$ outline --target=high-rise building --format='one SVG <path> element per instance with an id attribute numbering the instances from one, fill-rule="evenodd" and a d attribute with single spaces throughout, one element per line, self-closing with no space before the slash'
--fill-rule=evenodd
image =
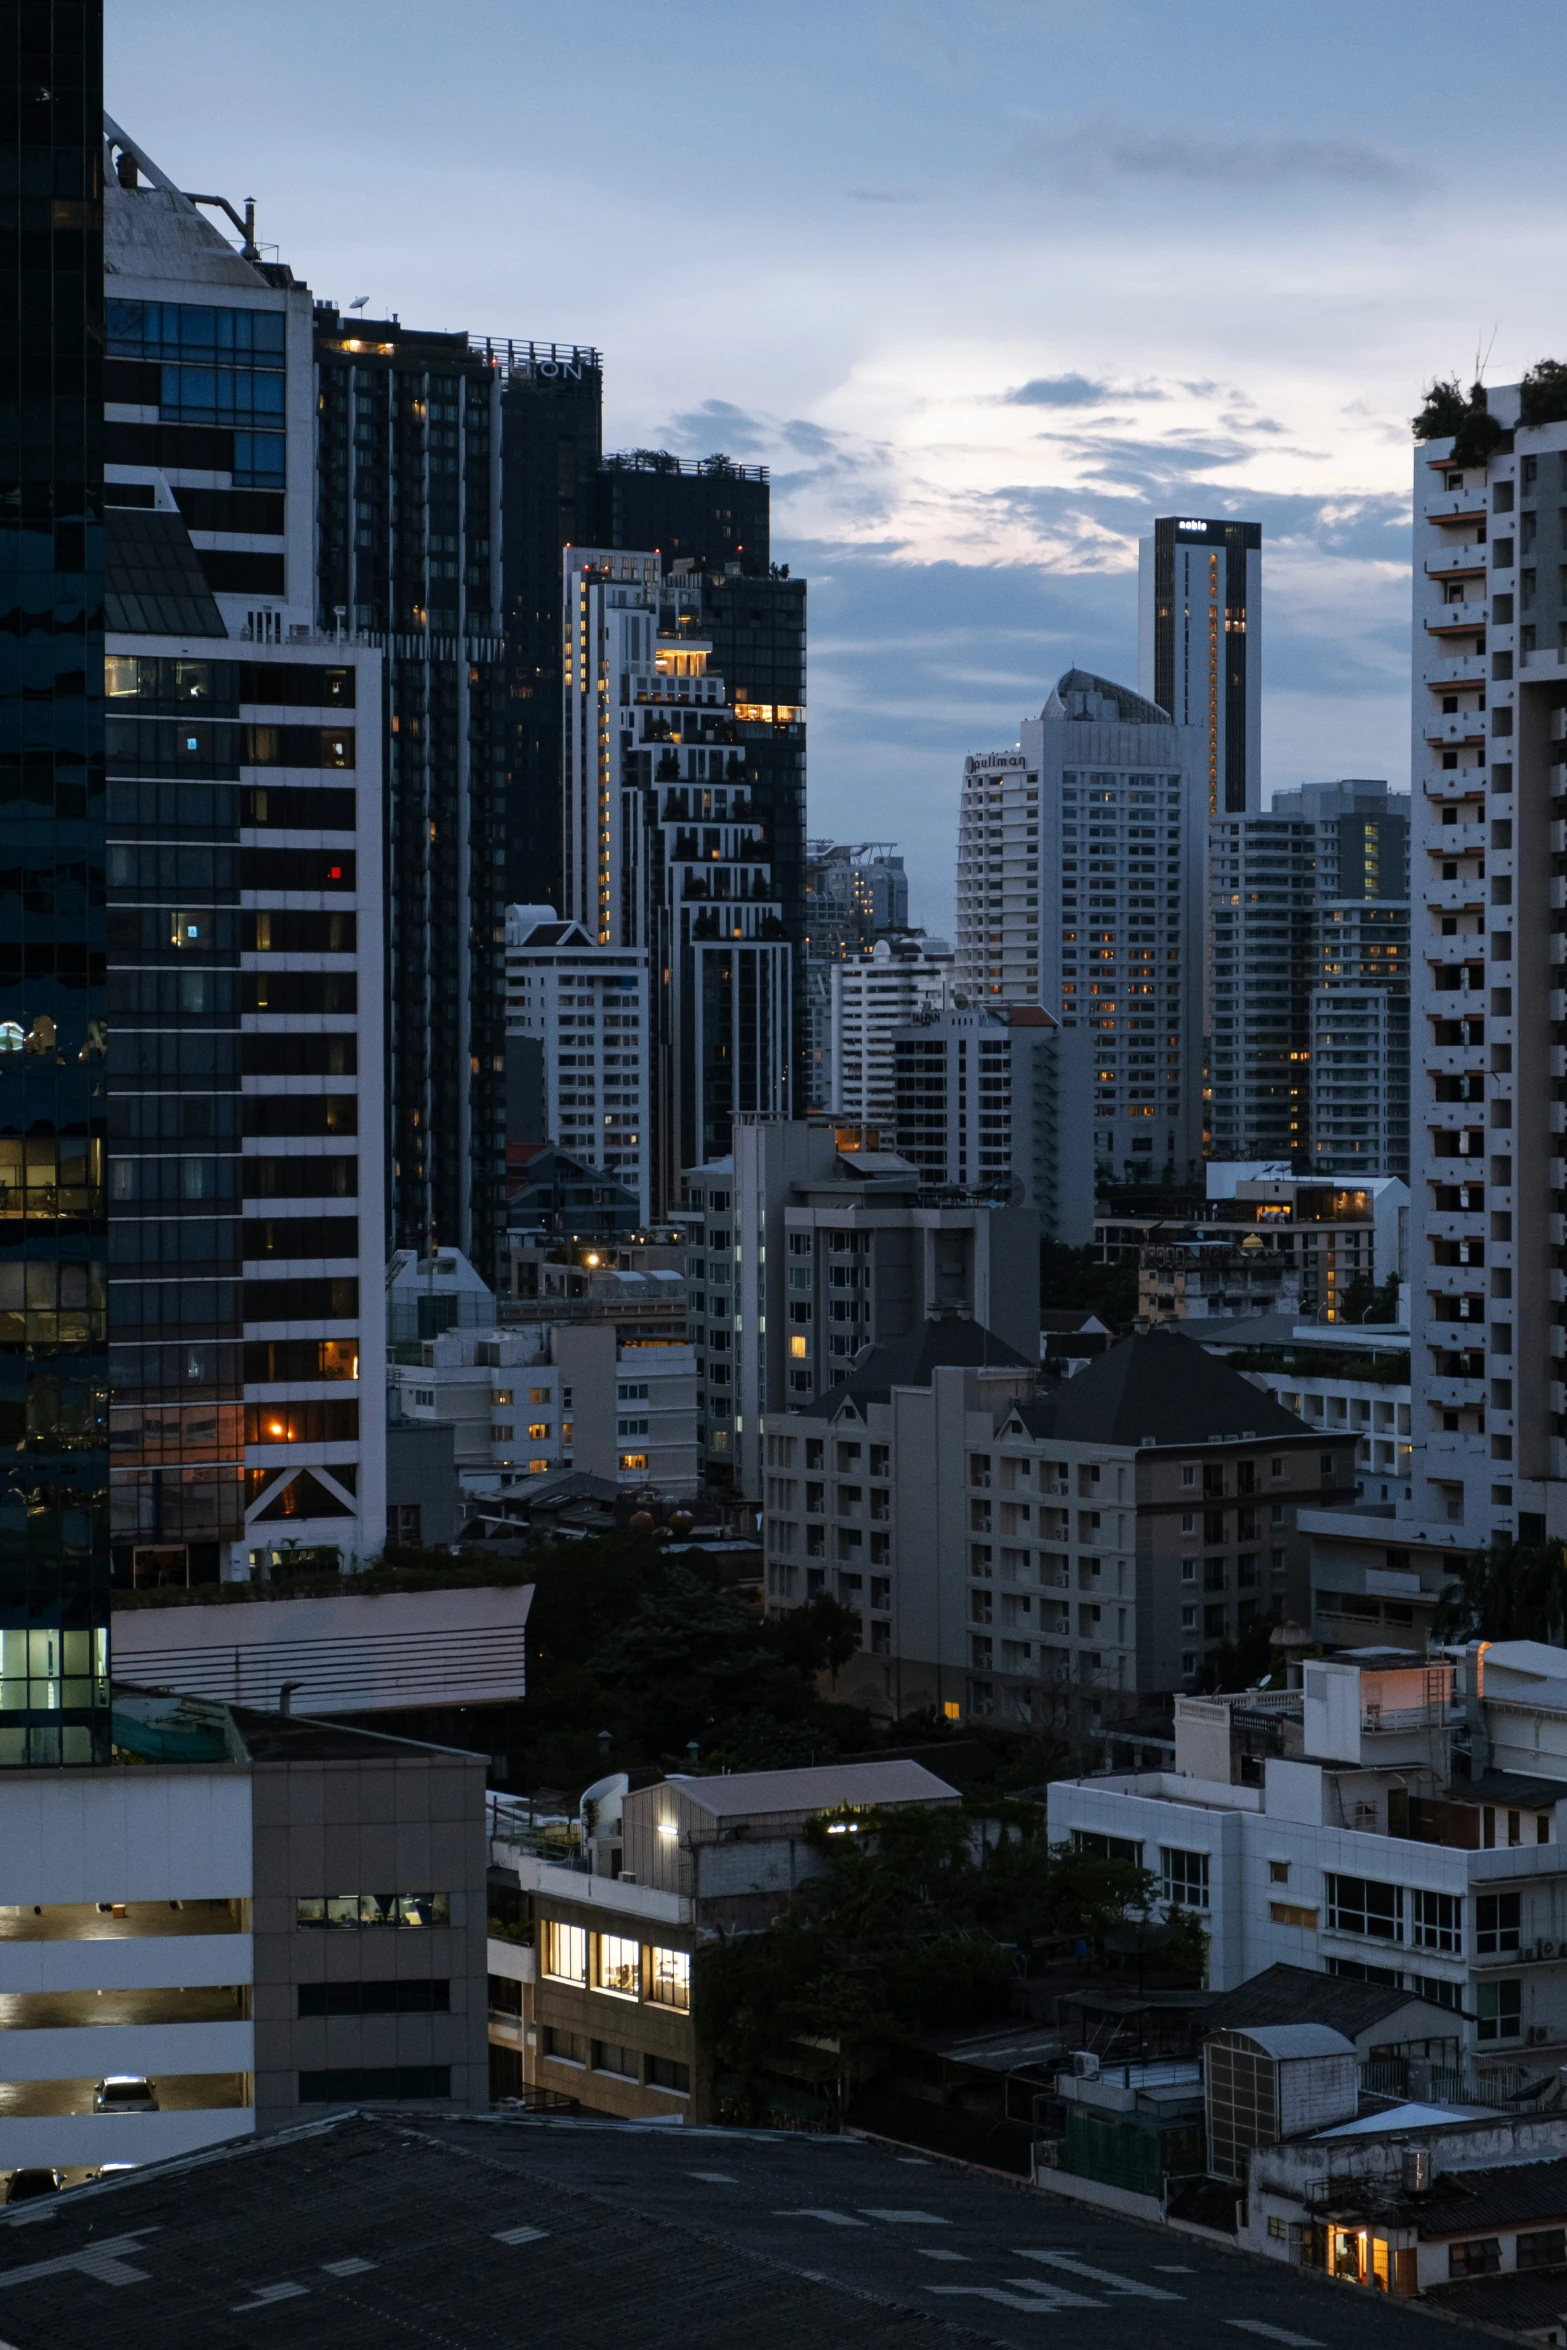
<path id="1" fill-rule="evenodd" d="M 555 1141 L 633 1196 L 640 1224 L 650 1221 L 651 1159 L 648 961 L 646 947 L 605 946 L 579 922 L 561 921 L 550 906 L 512 906 L 506 915 L 507 1052 L 527 1051 L 536 1060 L 540 1131 L 515 1137 L 516 1141 Z"/>
<path id="2" fill-rule="evenodd" d="M 9 12 L 0 53 L 0 248 L 4 269 L 0 407 L 0 554 L 7 621 L 0 639 L 0 760 L 12 845 L 0 966 L 0 1405 L 9 1434 L 0 1499 L 0 1767 L 109 1761 L 105 1101 L 102 446 L 103 330 L 101 7 L 96 0 L 55 0 Z"/>
<path id="3" fill-rule="evenodd" d="M 806 864 L 805 1013 L 807 1106 L 820 1110 L 832 1105 L 835 1089 L 832 1020 L 832 973 L 836 965 L 870 955 L 878 939 L 900 936 L 909 930 L 908 885 L 903 859 L 889 843 L 842 844 L 819 840 L 808 844 Z"/>
<path id="4" fill-rule="evenodd" d="M 1408 1175 L 1408 802 L 1379 781 L 1350 779 L 1276 794 L 1271 815 L 1220 816 L 1210 834 L 1209 1155 L 1218 1160 L 1266 1159 L 1331 1176 Z"/>
<path id="5" fill-rule="evenodd" d="M 508 674 L 501 613 L 501 435 L 505 366 L 496 346 L 471 346 L 467 335 L 421 331 L 316 305 L 318 572 L 313 613 L 325 630 L 341 622 L 386 652 L 390 1224 L 396 1245 L 428 1248 L 432 1239 L 459 1248 L 493 1279 L 504 1234 L 503 933 L 507 855 Z"/>
<path id="6" fill-rule="evenodd" d="M 115 1581 L 128 1586 L 247 1579 L 282 1562 L 360 1565 L 378 1552 L 385 1533 L 382 1286 L 385 1260 L 381 653 L 313 627 L 314 485 L 310 298 L 287 269 L 237 252 L 126 135 L 111 125 L 104 144 L 106 251 L 111 268 L 106 367 L 107 935 L 109 1015 L 111 1511 Z"/>
<path id="7" fill-rule="evenodd" d="M 1092 1132 L 1092 1036 L 1083 1028 L 1068 1029 L 1038 1005 L 931 1006 L 893 1031 L 895 1107 L 893 1146 L 932 1188 L 972 1189 L 1036 1214 L 1042 1235 L 1069 1247 L 1088 1246 L 1094 1239 L 1094 1169 L 1087 1141 Z"/>
<path id="8" fill-rule="evenodd" d="M 607 455 L 599 461 L 595 542 L 604 547 L 657 550 L 668 573 L 680 564 L 690 571 L 722 575 L 733 564 L 745 575 L 766 578 L 770 565 L 770 495 L 768 467 L 739 465 L 721 453 L 704 459 L 682 458 L 667 451 L 644 449 Z"/>
<path id="9" fill-rule="evenodd" d="M 865 1346 L 914 1336 L 929 1318 L 945 1313 L 975 1321 L 1032 1362 L 1038 1358 L 1038 1220 L 1031 1212 L 933 1188 L 905 1158 L 825 1119 L 741 1118 L 735 1122 L 732 1152 L 687 1172 L 681 1220 L 687 1235 L 688 1325 L 698 1364 L 699 1438 L 707 1481 L 758 1499 L 762 1492 L 762 1414 L 799 1408 L 839 1379 Z"/>
<path id="10" fill-rule="evenodd" d="M 1567 618 L 1559 505 L 1567 473 L 1567 422 L 1524 423 L 1520 386 L 1488 391 L 1494 446 L 1486 461 L 1455 455 L 1451 438 L 1425 440 L 1415 453 L 1414 943 L 1411 1011 L 1416 1055 L 1411 1174 L 1422 1247 L 1413 1271 L 1412 1352 L 1415 1517 L 1462 1528 L 1465 1542 L 1567 1535 L 1567 1311 L 1562 1243 L 1567 1212 L 1567 1118 L 1562 1071 L 1567 1067 L 1567 784 L 1562 765 L 1567 682 Z"/>
<path id="11" fill-rule="evenodd" d="M 794 710 L 748 721 L 714 666 L 700 578 L 663 581 L 657 554 L 572 548 L 565 562 L 564 913 L 605 946 L 646 950 L 654 977 L 650 1044 L 654 1215 L 678 1196 L 680 1169 L 725 1151 L 737 1113 L 785 1115 L 793 1099 L 793 953 L 773 875 L 771 829 L 753 793 L 746 723 L 785 728 L 800 722 Z"/>
<path id="12" fill-rule="evenodd" d="M 947 1004 L 953 995 L 954 952 L 946 941 L 921 934 L 877 939 L 870 952 L 836 961 L 828 967 L 828 1087 L 823 1109 L 853 1125 L 879 1128 L 890 1137 L 897 1118 L 894 1036 L 899 1027 L 927 1008 Z"/>
<path id="13" fill-rule="evenodd" d="M 1169 714 L 1175 724 L 1200 728 L 1204 739 L 1203 775 L 1209 815 L 1261 809 L 1261 526 L 1254 522 L 1166 517 L 1155 520 L 1152 536 L 1139 543 L 1139 685 L 1143 695 Z"/>
<path id="14" fill-rule="evenodd" d="M 1203 951 L 1208 815 L 1202 730 L 1173 723 L 1161 707 L 1085 670 L 1063 674 L 1037 719 L 1023 721 L 1017 748 L 965 760 L 959 842 L 957 980 L 975 1000 L 1034 1001 L 1094 1035 L 1094 1163 L 1107 1173 L 1184 1178 L 1202 1157 Z"/>

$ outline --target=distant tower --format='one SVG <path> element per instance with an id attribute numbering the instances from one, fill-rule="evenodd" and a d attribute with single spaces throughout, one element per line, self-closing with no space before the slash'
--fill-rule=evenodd
<path id="1" fill-rule="evenodd" d="M 1247 521 L 1159 518 L 1139 549 L 1139 689 L 1180 725 L 1202 728 L 1207 738 L 1206 776 L 1209 816 L 1259 811 L 1261 805 L 1260 718 L 1261 525 Z"/>

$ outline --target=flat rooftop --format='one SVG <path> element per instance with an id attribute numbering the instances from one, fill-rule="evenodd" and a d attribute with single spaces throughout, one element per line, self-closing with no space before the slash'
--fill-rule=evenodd
<path id="1" fill-rule="evenodd" d="M 1162 2350 L 1255 2350 L 1259 2340 L 1333 2350 L 1416 2349 L 1419 2308 L 1327 2288 L 1321 2279 L 895 2149 L 845 2138 L 501 2116 L 442 2122 L 388 2109 L 299 2128 L 0 2211 L 0 2301 L 6 2342 L 25 2350 L 271 2350 L 354 2350 L 398 2342 L 552 2350 L 745 2350 L 953 2350 L 982 2341 L 1019 2349 L 1144 2350 L 1156 2329 Z"/>

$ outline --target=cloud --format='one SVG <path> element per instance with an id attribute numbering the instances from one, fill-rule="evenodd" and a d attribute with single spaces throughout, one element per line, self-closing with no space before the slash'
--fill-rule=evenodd
<path id="1" fill-rule="evenodd" d="M 769 437 L 767 428 L 761 421 L 729 402 L 719 399 L 707 399 L 694 408 L 675 415 L 671 420 L 671 433 L 676 438 L 691 443 L 703 442 L 705 455 L 721 442 L 729 452 L 751 453 L 767 445 Z"/>
<path id="2" fill-rule="evenodd" d="M 846 191 L 849 200 L 856 203 L 880 206 L 904 206 L 921 204 L 927 200 L 923 194 L 914 191 L 870 188 L 854 188 Z"/>
<path id="3" fill-rule="evenodd" d="M 1253 200 L 1260 192 L 1337 191 L 1358 197 L 1406 195 L 1421 182 L 1414 165 L 1391 150 L 1349 137 L 1245 133 L 1219 122 L 1181 126 L 1126 119 L 1081 123 L 1065 133 L 1039 132 L 1015 146 L 1002 164 L 1003 177 L 1017 183 L 1056 187 L 1064 192 L 1099 191 L 1119 181 L 1155 180 L 1223 192 L 1242 190 Z"/>
<path id="4" fill-rule="evenodd" d="M 1014 405 L 1057 407 L 1077 407 L 1095 405 L 1117 397 L 1109 384 L 1073 372 L 1060 375 L 1034 378 L 1002 395 L 1005 404 Z"/>

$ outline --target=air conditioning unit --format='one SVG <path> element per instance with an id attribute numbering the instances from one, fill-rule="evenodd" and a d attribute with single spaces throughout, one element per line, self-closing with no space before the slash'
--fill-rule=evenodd
<path id="1" fill-rule="evenodd" d="M 1545 2043 L 1550 2036 L 1548 2026 L 1530 2026 L 1528 2037 L 1530 2044 L 1537 2045 Z"/>
<path id="2" fill-rule="evenodd" d="M 1543 1959 L 1551 1959 L 1557 1956 L 1559 1945 L 1554 1939 L 1542 1939 L 1537 1946 L 1538 1956 Z"/>
<path id="3" fill-rule="evenodd" d="M 1073 2053 L 1072 2063 L 1074 2076 L 1081 2079 L 1096 2080 L 1100 2077 L 1101 2061 L 1098 2054 L 1090 2051 L 1080 2050 Z"/>

